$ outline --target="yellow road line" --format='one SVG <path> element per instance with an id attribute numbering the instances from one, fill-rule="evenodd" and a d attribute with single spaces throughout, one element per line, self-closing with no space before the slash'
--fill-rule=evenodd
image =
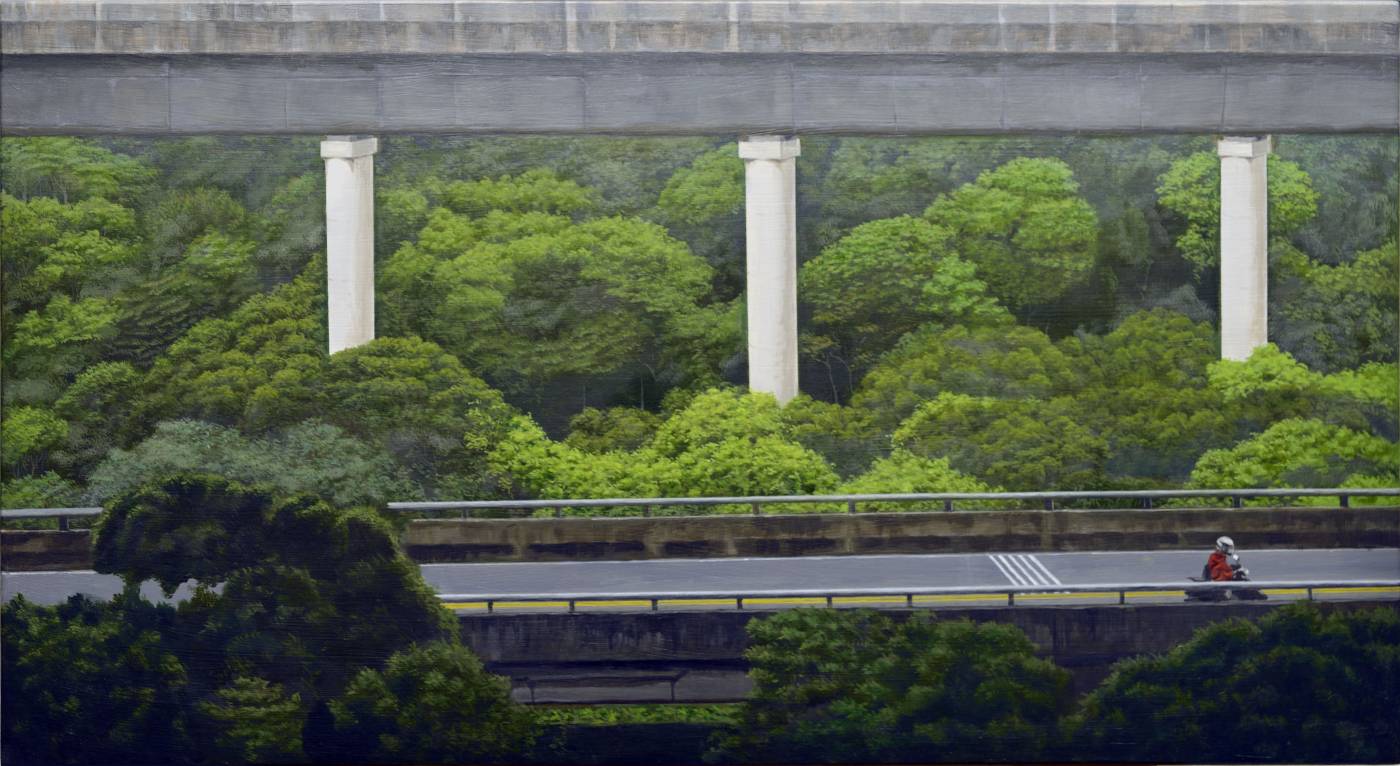
<path id="1" fill-rule="evenodd" d="M 982 602 L 989 601 L 1006 602 L 1006 594 L 951 594 L 947 595 L 915 595 L 914 603 Z M 1097 591 L 1093 592 L 1017 594 L 1016 601 L 1034 601 L 1076 599 L 1096 599 L 1117 598 L 1118 591 Z M 796 598 L 745 598 L 744 605 L 793 606 L 814 605 L 825 606 L 825 597 L 800 597 Z M 870 604 L 906 604 L 905 596 L 838 597 L 832 599 L 833 605 Z M 594 608 L 650 607 L 650 600 L 576 601 L 576 609 Z M 1314 588 L 1314 595 L 1325 594 L 1400 593 L 1400 586 L 1354 588 Z M 682 599 L 660 599 L 658 606 L 733 606 L 735 599 Z M 526 602 L 507 602 L 494 602 L 494 609 L 568 608 L 568 601 Z M 1185 590 L 1165 591 L 1130 591 L 1126 593 L 1127 598 L 1184 597 Z M 443 605 L 450 609 L 467 610 L 486 610 L 486 602 L 450 602 Z M 1266 595 L 1306 595 L 1306 588 L 1262 589 Z"/>

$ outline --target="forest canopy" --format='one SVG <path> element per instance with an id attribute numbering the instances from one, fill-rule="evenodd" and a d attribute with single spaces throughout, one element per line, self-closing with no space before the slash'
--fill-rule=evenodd
<path id="1" fill-rule="evenodd" d="M 708 139 L 386 137 L 376 161 L 376 341 L 331 356 L 326 353 L 323 179 L 313 143 L 304 138 L 0 139 L 1 372 L 4 378 L 0 501 L 9 508 L 101 502 L 193 467 L 350 506 L 410 499 L 1145 488 L 1195 486 L 1393 486 L 1397 478 L 1397 153 L 1394 137 L 1281 136 L 1270 159 L 1270 340 L 1247 361 L 1218 360 L 1218 160 L 1204 138 L 806 138 L 797 173 L 802 395 L 788 405 L 745 389 L 743 166 L 732 143 Z"/>

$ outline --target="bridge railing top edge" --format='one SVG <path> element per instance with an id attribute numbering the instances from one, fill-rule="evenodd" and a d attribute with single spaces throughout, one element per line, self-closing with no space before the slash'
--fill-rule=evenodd
<path id="1" fill-rule="evenodd" d="M 882 503 L 959 501 L 1008 502 L 1060 502 L 1095 500 L 1246 499 L 1320 497 L 1355 498 L 1368 497 L 1400 497 L 1400 488 L 1373 488 L 1249 488 L 1215 489 L 997 492 L 885 493 L 692 497 L 612 498 L 559 498 L 499 500 L 425 501 L 396 501 L 385 504 L 388 510 L 397 512 L 467 510 L 549 509 L 603 507 L 658 507 L 693 506 Z M 7 519 L 97 516 L 103 512 L 101 506 L 83 507 L 0 509 L 0 519 Z"/>
<path id="2" fill-rule="evenodd" d="M 659 507 L 693 505 L 796 504 L 943 501 L 1009 501 L 1136 500 L 1157 500 L 1203 498 L 1330 497 L 1344 496 L 1355 497 L 1400 496 L 1400 488 L 1305 488 L 1293 489 L 1262 488 L 1258 489 L 1209 489 L 1110 491 L 1063 491 L 980 493 L 976 492 L 738 496 L 712 497 L 600 498 L 579 498 L 471 501 L 409 501 L 388 503 L 388 509 L 398 511 L 420 511 L 474 509 L 505 509 L 620 506 L 625 507 L 652 506 Z"/>
<path id="3" fill-rule="evenodd" d="M 658 591 L 644 591 L 605 593 L 591 592 L 518 593 L 444 593 L 436 595 L 440 602 L 478 602 L 645 601 L 653 599 L 668 600 L 838 598 L 907 596 L 1095 593 L 1129 591 L 1148 592 L 1169 592 L 1185 590 L 1282 589 L 1347 589 L 1400 588 L 1400 579 L 1369 579 L 1347 580 L 1327 580 L 1180 582 L 1140 582 L 1134 581 L 1078 584 L 958 586 L 836 588 L 832 589 L 773 589 Z"/>

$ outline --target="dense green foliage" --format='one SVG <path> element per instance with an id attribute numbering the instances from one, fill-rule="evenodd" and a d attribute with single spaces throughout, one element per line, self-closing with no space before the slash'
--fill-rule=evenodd
<path id="1" fill-rule="evenodd" d="M 743 167 L 732 144 L 705 139 L 387 138 L 377 159 L 377 341 L 330 357 L 326 351 L 321 171 L 310 139 L 262 138 L 95 141 L 62 138 L 0 139 L 1 371 L 4 377 L 0 494 L 7 506 L 95 502 L 173 471 L 197 468 L 351 505 L 398 499 L 541 497 L 600 494 L 712 494 L 980 487 L 1010 490 L 1141 488 L 1210 484 L 1384 483 L 1396 481 L 1397 162 L 1400 144 L 1392 138 L 1280 136 L 1270 160 L 1270 336 L 1275 342 L 1246 363 L 1217 362 L 1218 159 L 1203 139 L 949 138 L 896 140 L 807 138 L 798 168 L 802 396 L 785 407 L 718 392 L 745 381 Z"/>
<path id="2" fill-rule="evenodd" d="M 1034 654 L 1035 648 L 1020 630 L 1007 625 L 936 621 L 917 615 L 901 623 L 871 610 L 794 610 L 747 623 L 752 645 L 746 653 L 755 690 L 736 717 L 734 734 L 720 738 L 710 757 L 717 761 L 828 763 L 878 761 L 969 760 L 1036 757 L 1054 742 L 1056 719 L 1069 708 L 1068 673 Z"/>
<path id="3" fill-rule="evenodd" d="M 97 530 L 97 567 L 131 582 L 109 603 L 79 597 L 54 608 L 14 600 L 3 613 L 4 758 L 22 762 L 512 761 L 523 757 L 535 727 L 468 650 L 375 509 L 387 500 L 1141 488 L 1188 486 L 1395 486 L 1400 479 L 1397 302 L 1400 141 L 1393 137 L 1281 136 L 1270 159 L 1270 343 L 1244 362 L 1218 360 L 1219 163 L 1206 138 L 805 138 L 797 173 L 802 395 L 786 405 L 736 386 L 745 380 L 743 167 L 732 144 L 713 139 L 386 137 L 376 161 L 377 341 L 332 355 L 326 353 L 323 177 L 313 138 L 0 139 L 0 504 L 12 508 L 107 503 Z M 1086 751 L 1103 758 L 1397 760 L 1396 623 L 1392 611 L 1329 615 L 1293 607 L 1259 623 L 1216 626 L 1173 654 L 1126 663 L 1055 736 L 1067 706 L 1064 677 L 1011 628 L 894 620 L 868 612 L 798 610 L 751 623 L 756 696 L 739 709 L 651 719 L 665 724 L 738 722 L 716 757 L 836 760 L 1016 759 Z M 189 595 L 177 605 L 151 605 L 135 588 L 144 579 Z M 644 723 L 648 716 L 601 713 L 551 723 Z"/>
<path id="4" fill-rule="evenodd" d="M 509 760 L 530 747 L 533 725 L 531 715 L 509 701 L 508 681 L 486 674 L 478 658 L 459 644 L 435 643 L 413 647 L 390 657 L 383 670 L 367 669 L 360 672 L 330 706 L 335 718 L 334 736 L 341 746 L 362 742 L 367 746 L 351 759 L 368 762 L 475 763 Z"/>
<path id="5" fill-rule="evenodd" d="M 1284 606 L 1255 623 L 1233 620 L 1203 628 L 1191 640 L 1163 656 L 1140 658 L 1120 663 L 1109 678 L 1082 702 L 1082 711 L 1069 721 L 1070 740 L 1075 748 L 1103 759 L 1208 762 L 1246 761 L 1331 762 L 1394 762 L 1400 755 L 1400 657 L 1400 617 L 1391 608 L 1323 614 L 1309 604 Z"/>
<path id="6" fill-rule="evenodd" d="M 398 548 L 391 529 L 372 512 L 340 509 L 316 498 L 186 473 L 134 489 L 112 500 L 97 529 L 94 553 L 96 570 L 119 575 L 128 583 L 124 593 L 104 604 L 79 595 L 58 607 L 37 607 L 18 597 L 4 609 L 5 758 L 30 763 L 243 763 L 355 758 L 374 761 L 498 760 L 527 751 L 533 723 L 471 653 L 456 642 L 456 623 Z M 139 596 L 138 584 L 154 579 L 168 595 L 184 584 L 192 592 L 176 605 L 154 605 Z M 339 752 L 345 727 L 369 741 L 351 754 Z M 464 725 L 489 721 L 483 730 Z"/>

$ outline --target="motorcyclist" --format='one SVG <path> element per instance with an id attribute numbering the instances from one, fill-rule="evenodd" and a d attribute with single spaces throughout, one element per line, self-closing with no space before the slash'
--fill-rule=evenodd
<path id="1" fill-rule="evenodd" d="M 1231 581 L 1244 578 L 1241 576 L 1248 573 L 1241 569 L 1232 539 L 1227 536 L 1221 536 L 1216 541 L 1214 550 L 1209 557 L 1202 574 L 1202 579 L 1213 581 Z"/>
<path id="2" fill-rule="evenodd" d="M 1221 536 L 1216 540 L 1215 547 L 1203 569 L 1199 582 L 1248 581 L 1249 570 L 1243 568 L 1235 551 L 1233 540 L 1227 536 Z M 1221 601 L 1229 599 L 1252 600 L 1265 600 L 1269 597 L 1260 590 L 1246 586 L 1238 588 L 1199 590 L 1187 589 L 1187 601 Z"/>

